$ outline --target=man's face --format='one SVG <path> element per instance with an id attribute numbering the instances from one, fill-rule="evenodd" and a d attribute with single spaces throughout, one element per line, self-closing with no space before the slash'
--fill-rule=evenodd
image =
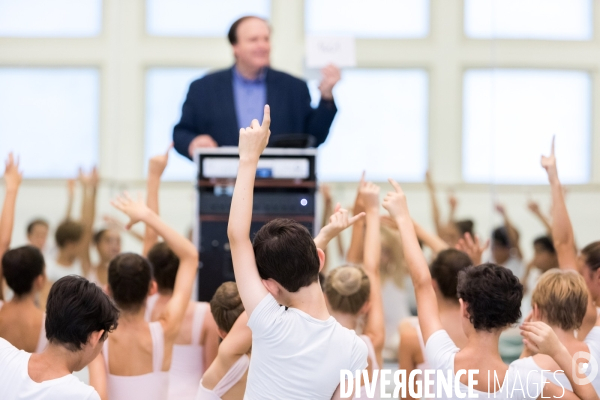
<path id="1" fill-rule="evenodd" d="M 241 22 L 237 29 L 237 43 L 233 46 L 234 54 L 238 63 L 250 68 L 257 69 L 267 67 L 270 63 L 270 30 L 268 26 L 263 20 L 256 18 L 251 18 Z"/>

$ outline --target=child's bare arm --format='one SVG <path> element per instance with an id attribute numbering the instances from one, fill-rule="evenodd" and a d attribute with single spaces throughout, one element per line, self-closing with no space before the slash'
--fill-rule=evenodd
<path id="1" fill-rule="evenodd" d="M 364 220 L 361 220 L 353 225 L 350 247 L 346 256 L 346 260 L 348 263 L 361 264 L 363 259 L 365 224 Z M 364 212 L 364 204 L 360 193 L 360 189 L 365 181 L 365 173 L 363 170 L 359 184 L 352 214 L 357 215 Z"/>
<path id="2" fill-rule="evenodd" d="M 544 226 L 548 235 L 552 235 L 552 227 L 549 218 L 545 215 L 542 212 L 539 207 L 539 204 L 535 201 L 530 199 L 528 202 L 528 208 Z"/>
<path id="3" fill-rule="evenodd" d="M 336 212 L 331 216 L 327 225 L 323 227 L 319 233 L 314 239 L 316 247 L 320 249 L 325 249 L 330 241 L 341 233 L 341 232 L 349 227 L 365 216 L 364 212 L 353 217 L 349 217 L 349 213 L 347 210 L 339 208 L 339 204 L 336 208 Z"/>
<path id="4" fill-rule="evenodd" d="M 398 183 L 391 179 L 390 180 L 395 190 L 393 192 L 389 192 L 383 202 L 383 206 L 396 221 L 401 235 L 404 253 L 414 287 L 417 303 L 419 322 L 425 343 L 434 332 L 442 329 L 437 302 L 436 294 L 433 289 L 431 275 L 427 263 L 419 245 L 415 232 L 413 223 L 410 216 L 404 192 Z"/>
<path id="5" fill-rule="evenodd" d="M 81 261 L 84 276 L 88 276 L 91 266 L 90 251 L 90 247 L 93 235 L 93 224 L 95 219 L 97 191 L 99 182 L 99 175 L 95 166 L 89 174 L 84 174 L 80 172 L 80 180 L 83 187 L 83 193 L 81 217 L 81 223 L 83 226 L 83 232 L 79 248 L 79 254 Z"/>
<path id="6" fill-rule="evenodd" d="M 420 225 L 417 222 L 413 221 L 415 231 L 417 238 L 423 242 L 427 246 L 436 254 L 440 252 L 449 248 L 448 244 L 442 239 L 438 235 L 431 233 L 426 230 Z"/>
<path id="7" fill-rule="evenodd" d="M 22 174 L 18 171 L 19 163 L 14 158 L 11 152 L 6 162 L 4 177 L 5 183 L 5 195 L 3 207 L 0 216 L 0 261 L 5 253 L 9 248 L 11 241 L 14 222 L 15 207 L 18 190 L 22 180 Z M 2 266 L 0 262 L 0 300 L 3 300 L 3 279 Z"/>
<path id="8" fill-rule="evenodd" d="M 250 316 L 256 307 L 268 293 L 263 284 L 257 269 L 253 248 L 250 239 L 250 228 L 252 217 L 253 195 L 254 183 L 258 161 L 269 140 L 270 132 L 270 107 L 266 105 L 264 111 L 262 126 L 257 120 L 253 120 L 250 127 L 240 130 L 239 147 L 240 162 L 230 210 L 228 229 L 228 233 L 236 281 L 238 282 L 238 289 L 246 311 Z"/>
<path id="9" fill-rule="evenodd" d="M 160 215 L 159 210 L 159 190 L 161 177 L 168 163 L 168 155 L 172 145 L 168 149 L 166 153 L 153 157 L 149 160 L 147 184 L 147 194 L 146 203 L 148 207 L 158 215 Z M 145 257 L 150 250 L 158 241 L 158 235 L 155 230 L 146 224 L 143 241 L 143 249 L 142 253 Z"/>

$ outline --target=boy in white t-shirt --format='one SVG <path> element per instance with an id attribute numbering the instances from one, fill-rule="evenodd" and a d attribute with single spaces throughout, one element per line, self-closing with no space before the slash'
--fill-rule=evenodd
<path id="1" fill-rule="evenodd" d="M 32 354 L 17 349 L 5 340 L 0 338 L 0 399 L 8 399 L 39 400 L 43 399 L 80 400 L 100 400 L 100 396 L 93 387 L 84 384 L 71 373 L 82 369 L 98 356 L 109 332 L 116 327 L 119 313 L 107 295 L 96 285 L 79 276 L 67 276 L 55 282 L 48 296 L 45 325 L 46 333 L 49 344 L 41 354 Z"/>
<path id="2" fill-rule="evenodd" d="M 353 371 L 365 369 L 367 362 L 367 348 L 363 341 L 352 331 L 342 327 L 328 312 L 318 277 L 324 262 L 323 249 L 327 242 L 364 215 L 363 213 L 348 220 L 348 212 L 340 209 L 314 241 L 305 226 L 290 220 L 276 219 L 259 229 L 252 243 L 249 238 L 253 201 L 253 189 L 258 160 L 269 140 L 270 108 L 266 105 L 262 126 L 254 119 L 249 128 L 241 129 L 239 142 L 240 164 L 231 206 L 228 230 L 235 275 L 240 295 L 249 319 L 248 325 L 252 331 L 252 353 L 245 395 L 245 399 L 314 399 L 330 399 L 340 393 L 340 371 L 344 369 Z"/>

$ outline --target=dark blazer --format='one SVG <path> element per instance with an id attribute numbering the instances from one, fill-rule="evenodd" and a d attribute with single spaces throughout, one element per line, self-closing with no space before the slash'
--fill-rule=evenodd
<path id="1" fill-rule="evenodd" d="M 239 130 L 234 101 L 233 86 L 233 68 L 212 73 L 191 83 L 182 111 L 181 121 L 174 127 L 173 138 L 175 149 L 181 154 L 189 158 L 188 149 L 190 142 L 199 134 L 209 134 L 221 146 L 238 146 Z M 267 101 L 271 109 L 271 134 L 306 133 L 315 136 L 317 146 L 325 141 L 337 110 L 334 101 L 321 101 L 317 109 L 313 109 L 310 104 L 311 100 L 306 82 L 287 74 L 269 68 L 266 73 Z M 243 121 L 248 126 L 251 121 Z"/>

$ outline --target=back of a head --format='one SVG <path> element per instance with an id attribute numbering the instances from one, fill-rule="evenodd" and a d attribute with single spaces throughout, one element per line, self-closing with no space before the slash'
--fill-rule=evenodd
<path id="1" fill-rule="evenodd" d="M 457 289 L 459 272 L 472 265 L 472 261 L 467 254 L 455 249 L 447 249 L 439 253 L 433 261 L 430 268 L 432 279 L 435 280 L 440 291 L 444 298 L 458 302 Z"/>
<path id="2" fill-rule="evenodd" d="M 318 276 L 320 264 L 316 246 L 310 233 L 306 227 L 292 220 L 286 219 L 274 219 L 263 226 L 256 234 L 253 241 L 253 247 L 258 271 L 262 279 L 272 279 L 279 283 L 289 292 L 296 292 L 301 288 L 318 281 Z"/>
<path id="3" fill-rule="evenodd" d="M 155 282 L 156 281 L 159 291 L 172 291 L 174 288 L 176 278 L 179 265 L 179 259 L 164 241 L 153 246 L 148 253 L 147 257 L 152 267 L 152 271 Z"/>
<path id="4" fill-rule="evenodd" d="M 582 322 L 587 310 L 588 302 L 588 290 L 584 279 L 578 272 L 571 270 L 564 270 L 554 269 L 546 272 L 541 276 L 532 294 L 532 305 L 537 305 L 543 318 L 545 318 L 548 324 L 552 326 L 556 326 L 563 330 L 569 331 L 577 329 L 581 326 Z"/>
<path id="5" fill-rule="evenodd" d="M 138 311 L 145 303 L 152 278 L 151 267 L 149 262 L 143 257 L 137 254 L 131 253 L 123 253 L 114 258 L 109 264 L 108 273 L 108 282 L 111 293 L 116 303 L 121 310 L 132 312 Z"/>
<path id="6" fill-rule="evenodd" d="M 347 314 L 356 315 L 368 300 L 370 295 L 370 282 L 368 277 L 362 268 L 351 266 L 343 266 L 331 270 L 326 279 L 324 292 L 329 304 L 333 310 Z"/>
<path id="7" fill-rule="evenodd" d="M 218 288 L 210 302 L 211 313 L 219 329 L 228 333 L 237 319 L 245 310 L 235 282 L 225 282 Z"/>
<path id="8" fill-rule="evenodd" d="M 490 331 L 496 329 L 502 329 L 517 322 L 521 316 L 521 303 L 523 295 L 523 287 L 518 278 L 507 268 L 494 264 L 483 264 L 478 266 L 468 267 L 459 273 L 457 291 L 458 297 L 467 303 L 467 310 L 471 322 L 476 330 Z"/>
<path id="9" fill-rule="evenodd" d="M 81 223 L 70 220 L 66 220 L 61 223 L 57 228 L 55 234 L 55 239 L 56 243 L 59 248 L 63 248 L 69 243 L 76 243 L 80 241 L 83 234 L 83 226 Z"/>
<path id="10" fill-rule="evenodd" d="M 33 246 L 24 246 L 7 251 L 2 258 L 2 271 L 7 284 L 17 297 L 29 294 L 33 290 L 34 280 L 44 273 L 44 259 L 40 250 Z"/>
<path id="11" fill-rule="evenodd" d="M 47 299 L 45 327 L 47 340 L 51 343 L 61 345 L 71 351 L 78 351 L 86 344 L 91 333 L 103 330 L 104 334 L 101 339 L 105 340 L 108 334 L 117 327 L 119 312 L 108 296 L 95 284 L 80 276 L 71 275 L 60 279 L 53 284 Z"/>
<path id="12" fill-rule="evenodd" d="M 493 229 L 492 236 L 493 245 L 498 246 L 504 247 L 508 248 L 510 246 L 510 242 L 507 230 L 504 226 Z"/>
<path id="13" fill-rule="evenodd" d="M 472 236 L 474 236 L 474 224 L 473 220 L 467 219 L 463 220 L 455 221 L 455 225 L 460 234 L 461 237 L 468 233 Z"/>

